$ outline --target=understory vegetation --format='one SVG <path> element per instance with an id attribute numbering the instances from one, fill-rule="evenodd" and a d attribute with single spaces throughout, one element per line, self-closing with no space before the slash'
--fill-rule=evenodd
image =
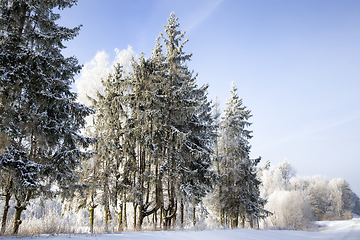
<path id="1" fill-rule="evenodd" d="M 323 220 L 344 220 L 352 218 L 352 213 L 360 214 L 360 202 L 358 196 L 352 192 L 345 180 L 341 179 L 335 179 L 329 180 L 322 176 L 317 176 L 305 178 L 296 177 L 294 170 L 288 162 L 284 161 L 280 166 L 270 166 L 268 162 L 258 169 L 258 174 L 262 183 L 260 187 L 261 196 L 268 200 L 264 208 L 273 213 L 259 223 L 259 229 L 314 229 L 314 221 Z M 40 197 L 31 201 L 27 209 L 22 213 L 23 223 L 18 234 L 27 235 L 70 233 L 86 233 L 90 231 L 89 221 L 90 217 L 89 209 L 77 209 L 69 208 L 70 204 L 59 197 L 50 199 Z M 222 223 L 218 214 L 218 207 L 216 203 L 215 192 L 211 192 L 196 207 L 195 226 L 193 222 L 193 206 L 188 204 L 184 205 L 183 226 L 179 218 L 175 219 L 171 230 L 197 230 L 231 228 L 231 221 L 226 224 Z M 134 221 L 134 209 L 132 203 L 127 203 L 122 222 L 122 231 L 136 231 L 136 225 Z M 93 233 L 105 232 L 104 208 L 99 207 L 94 210 L 94 218 Z M 154 231 L 163 229 L 160 220 L 159 212 L 157 217 L 153 215 L 145 218 L 142 229 L 148 231 Z M 107 229 L 108 232 L 118 232 L 119 222 L 119 216 L 114 209 L 110 211 Z M 4 234 L 11 234 L 13 217 L 9 217 L 7 221 L 7 228 Z M 10 207 L 8 215 L 15 216 L 15 207 Z M 15 206 L 15 200 L 10 200 L 9 206 Z M 249 222 L 245 222 L 244 227 L 251 227 Z M 292 175 L 287 175 L 282 171 L 286 170 Z M 1 210 L 4 206 L 4 200 L 0 205 Z"/>
<path id="2" fill-rule="evenodd" d="M 208 85 L 198 86 L 196 80 L 197 75 L 187 65 L 193 55 L 182 51 L 187 41 L 173 12 L 156 41 L 151 56 L 130 57 L 128 67 L 116 62 L 105 76 L 98 79 L 97 89 L 85 93 L 86 100 L 79 102 L 76 93 L 70 89 L 82 67 L 75 57 L 65 58 L 61 53 L 64 41 L 70 40 L 77 36 L 81 26 L 72 29 L 59 26 L 55 22 L 61 15 L 54 13 L 53 8 L 63 9 L 77 4 L 75 0 L 9 0 L 0 2 L 0 203 L 1 225 L 0 234 L 15 234 L 31 235 L 44 233 L 111 232 L 154 230 L 229 228 L 245 227 L 258 228 L 277 226 L 282 228 L 305 229 L 311 227 L 311 222 L 317 220 L 350 219 L 352 211 L 359 211 L 359 199 L 343 179 L 328 180 L 322 177 L 297 178 L 290 164 L 285 161 L 280 167 L 272 167 L 269 162 L 259 168 L 260 158 L 250 159 L 252 131 L 250 119 L 252 115 L 238 95 L 236 86 L 231 84 L 230 95 L 222 114 L 218 102 L 209 100 L 207 94 Z"/>

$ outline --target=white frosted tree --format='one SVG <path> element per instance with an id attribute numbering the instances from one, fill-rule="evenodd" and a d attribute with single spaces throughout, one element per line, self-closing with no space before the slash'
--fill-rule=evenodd
<path id="1" fill-rule="evenodd" d="M 340 178 L 336 179 L 329 180 L 324 177 L 317 176 L 309 180 L 307 188 L 309 193 L 311 208 L 314 216 L 316 220 L 332 220 L 351 219 L 352 215 L 351 213 L 354 206 L 354 202 L 352 196 L 352 191 L 349 185 L 345 180 Z"/>
<path id="2" fill-rule="evenodd" d="M 253 222 L 265 217 L 268 213 L 264 208 L 265 201 L 260 196 L 260 192 L 259 188 L 261 183 L 256 176 L 256 166 L 261 159 L 249 159 L 250 147 L 249 141 L 252 132 L 247 129 L 251 124 L 248 120 L 251 116 L 250 111 L 243 104 L 237 93 L 237 89 L 232 82 L 230 93 L 231 95 L 226 104 L 220 126 L 221 133 L 220 134 L 221 153 L 222 157 L 219 166 L 220 170 L 222 174 L 220 183 L 221 189 L 218 196 L 222 204 L 221 208 L 226 222 L 233 228 L 237 227 L 240 219 L 243 227 L 246 219 L 250 222 L 251 227 L 253 227 Z"/>
<path id="3" fill-rule="evenodd" d="M 268 197 L 268 203 L 265 205 L 267 209 L 273 213 L 269 218 L 273 226 L 277 226 L 282 228 L 301 229 L 305 229 L 311 227 L 312 216 L 309 197 L 307 193 L 300 190 L 295 190 L 291 191 L 287 190 L 276 190 Z"/>
<path id="4" fill-rule="evenodd" d="M 295 176 L 296 174 L 296 173 L 292 166 L 288 163 L 287 159 L 286 158 L 282 164 L 281 164 L 279 168 L 281 172 L 283 181 L 286 189 L 287 187 L 288 189 L 291 178 Z"/>
<path id="5" fill-rule="evenodd" d="M 341 178 L 329 180 L 325 177 L 317 176 L 310 178 L 305 178 L 295 177 L 295 170 L 286 160 L 277 167 L 270 167 L 269 162 L 266 163 L 265 166 L 260 168 L 260 172 L 262 184 L 260 189 L 262 197 L 267 198 L 268 202 L 264 207 L 274 213 L 266 220 L 271 225 L 277 226 L 285 228 L 305 229 L 312 226 L 312 221 L 317 220 L 333 220 L 350 219 L 354 204 L 353 192 L 347 182 Z"/>
<path id="6" fill-rule="evenodd" d="M 95 109 L 96 113 L 92 114 L 86 118 L 87 121 L 85 135 L 98 139 L 91 149 L 93 152 L 91 160 L 82 162 L 81 182 L 88 187 L 79 191 L 75 196 L 78 200 L 77 208 L 87 208 L 90 213 L 90 231 L 94 232 L 95 210 L 99 204 L 104 207 L 104 220 L 105 226 L 104 230 L 108 231 L 109 218 L 111 218 L 110 209 L 112 205 L 119 217 L 119 223 L 118 230 L 123 229 L 123 222 L 124 216 L 123 211 L 125 205 L 124 198 L 125 187 L 123 182 L 122 161 L 123 157 L 121 140 L 122 122 L 125 121 L 123 101 L 124 79 L 131 70 L 130 62 L 134 53 L 130 45 L 128 48 L 121 51 L 115 48 L 116 55 L 114 60 L 110 62 L 108 54 L 104 51 L 98 52 L 92 60 L 84 65 L 80 77 L 76 80 L 76 84 L 79 94 L 79 101 L 84 104 Z"/>

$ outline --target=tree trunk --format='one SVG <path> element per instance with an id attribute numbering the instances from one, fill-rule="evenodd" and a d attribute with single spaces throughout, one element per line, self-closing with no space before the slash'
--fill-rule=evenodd
<path id="1" fill-rule="evenodd" d="M 6 228 L 6 224 L 8 211 L 10 207 L 9 205 L 9 201 L 11 197 L 11 195 L 10 194 L 6 194 L 5 204 L 3 214 L 1 227 L 1 231 L 0 233 L 2 236 L 5 232 Z"/>
<path id="2" fill-rule="evenodd" d="M 224 226 L 225 222 L 224 209 L 221 208 L 220 211 L 220 222 L 221 226 Z"/>
<path id="3" fill-rule="evenodd" d="M 183 230 L 184 224 L 184 207 L 183 200 L 181 197 L 180 212 L 180 221 L 181 227 Z"/>
<path id="4" fill-rule="evenodd" d="M 17 202 L 17 206 L 15 206 L 16 211 L 15 212 L 15 217 L 14 221 L 13 234 L 16 235 L 18 234 L 20 224 L 22 223 L 21 219 L 21 215 L 22 211 L 26 210 L 26 205 L 29 201 L 31 197 L 32 193 L 31 190 L 29 190 L 24 202 L 22 206 L 21 201 L 19 198 L 16 198 Z"/>
<path id="5" fill-rule="evenodd" d="M 245 217 L 243 216 L 241 216 L 241 227 L 244 228 L 245 224 Z"/>
<path id="6" fill-rule="evenodd" d="M 147 209 L 146 207 L 145 209 L 143 204 L 140 204 L 139 207 L 139 216 L 136 228 L 137 228 L 138 231 L 142 230 L 141 229 L 141 227 L 143 223 L 143 219 L 146 217 L 147 217 L 152 214 L 156 213 L 156 212 L 160 207 L 162 205 L 158 204 L 150 211 L 147 211 Z"/>
<path id="7" fill-rule="evenodd" d="M 193 225 L 195 228 L 196 222 L 196 207 L 194 203 L 193 208 Z"/>
<path id="8" fill-rule="evenodd" d="M 177 202 L 173 200 L 169 202 L 172 202 L 173 204 L 170 203 L 168 207 L 163 211 L 164 215 L 164 223 L 165 229 L 169 229 L 171 226 L 172 218 L 173 220 L 176 216 L 177 208 Z"/>
<path id="9" fill-rule="evenodd" d="M 90 233 L 93 234 L 94 232 L 94 211 L 96 207 L 96 205 L 91 205 L 89 209 L 90 215 Z"/>
<path id="10" fill-rule="evenodd" d="M 233 229 L 238 227 L 239 222 L 238 218 L 239 220 L 239 214 L 237 213 L 235 214 L 231 217 L 231 228 Z"/>
<path id="11" fill-rule="evenodd" d="M 115 212 L 118 216 L 118 232 L 122 232 L 122 226 L 123 210 L 123 204 L 120 204 L 120 210 L 118 211 L 115 210 Z"/>
<path id="12" fill-rule="evenodd" d="M 163 210 L 164 212 L 163 207 L 161 207 L 160 210 L 160 230 L 162 228 L 163 224 Z"/>
<path id="13" fill-rule="evenodd" d="M 154 230 L 157 230 L 157 211 L 155 211 L 154 214 Z"/>
<path id="14" fill-rule="evenodd" d="M 16 209 L 14 222 L 13 233 L 15 235 L 19 234 L 18 233 L 19 227 L 22 222 L 21 219 L 20 221 L 22 211 L 26 209 L 25 208 L 20 206 L 16 206 L 15 209 Z"/>
<path id="15" fill-rule="evenodd" d="M 6 227 L 7 216 L 9 208 L 10 208 L 9 203 L 9 202 L 11 198 L 11 193 L 8 191 L 5 196 L 5 204 L 3 214 L 1 227 L 1 231 L 0 234 L 3 235 L 5 233 Z"/>
<path id="16" fill-rule="evenodd" d="M 105 232 L 108 232 L 109 231 L 108 226 L 109 218 L 110 214 L 110 210 L 108 206 L 105 206 L 105 214 L 104 219 L 105 217 L 104 221 L 105 219 L 105 227 L 104 225 L 105 229 L 104 228 Z"/>
<path id="17" fill-rule="evenodd" d="M 127 212 L 126 208 L 127 210 L 126 205 L 127 205 L 125 201 L 124 201 L 123 205 L 124 203 L 123 210 L 123 221 L 124 229 L 127 229 Z"/>
<path id="18" fill-rule="evenodd" d="M 133 203 L 134 215 L 134 222 L 133 225 L 135 231 L 136 229 L 136 222 L 137 216 L 136 212 L 137 208 L 137 204 Z"/>
<path id="19" fill-rule="evenodd" d="M 145 217 L 144 211 L 144 207 L 141 203 L 139 206 L 139 214 L 138 221 L 136 226 L 136 230 L 139 231 L 141 230 L 141 225 L 142 227 L 143 220 Z M 134 207 L 134 227 L 135 229 L 136 219 L 136 215 L 135 211 L 136 211 Z"/>
<path id="20" fill-rule="evenodd" d="M 11 198 L 12 179 L 12 176 L 9 176 L 7 183 L 5 197 L 5 203 L 2 220 L 1 227 L 1 229 L 0 234 L 3 235 L 5 233 L 6 227 L 7 216 L 9 208 L 10 208 L 9 203 L 9 202 Z"/>

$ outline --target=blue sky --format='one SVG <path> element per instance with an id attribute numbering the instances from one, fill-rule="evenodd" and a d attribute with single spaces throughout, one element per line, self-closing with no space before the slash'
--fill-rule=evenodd
<path id="1" fill-rule="evenodd" d="M 173 11 L 179 19 L 181 30 L 186 30 L 189 41 L 184 50 L 194 54 L 189 67 L 199 74 L 198 85 L 209 84 L 209 98 L 213 99 L 217 95 L 223 107 L 229 95 L 230 83 L 234 82 L 244 103 L 252 112 L 252 157 L 262 156 L 263 162 L 269 159 L 274 166 L 287 158 L 300 176 L 325 175 L 329 178 L 341 177 L 348 181 L 353 189 L 360 197 L 360 1 L 342 1 L 322 0 L 312 1 L 266 0 L 262 1 L 222 0 L 184 0 L 180 1 L 160 0 L 138 0 L 132 1 L 110 0 L 79 0 L 78 5 L 60 12 L 63 18 L 58 23 L 70 27 L 83 24 L 80 34 L 76 39 L 66 43 L 65 55 L 76 55 L 82 65 L 91 61 L 98 51 L 104 50 L 112 60 L 115 56 L 115 48 L 122 50 L 131 45 L 136 54 L 143 52 L 149 57 L 155 41 Z"/>

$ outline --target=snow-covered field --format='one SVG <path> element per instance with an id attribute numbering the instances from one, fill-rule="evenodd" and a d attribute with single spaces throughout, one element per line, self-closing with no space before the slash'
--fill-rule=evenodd
<path id="1" fill-rule="evenodd" d="M 144 232 L 126 232 L 119 234 L 98 234 L 94 235 L 86 234 L 78 234 L 46 235 L 37 236 L 36 238 L 40 239 L 67 240 L 70 238 L 74 240 L 184 240 L 182 239 L 191 240 L 233 240 L 237 239 L 246 240 L 301 240 L 306 239 L 329 240 L 346 240 L 360 240 L 360 217 L 357 216 L 350 220 L 338 221 L 327 221 L 317 222 L 320 227 L 317 231 L 305 231 L 283 230 L 257 230 L 245 229 L 223 230 L 188 231 L 166 231 Z M 7 240 L 14 239 L 14 237 L 0 237 L 1 240 Z M 34 237 L 25 237 L 21 239 L 34 239 Z"/>

